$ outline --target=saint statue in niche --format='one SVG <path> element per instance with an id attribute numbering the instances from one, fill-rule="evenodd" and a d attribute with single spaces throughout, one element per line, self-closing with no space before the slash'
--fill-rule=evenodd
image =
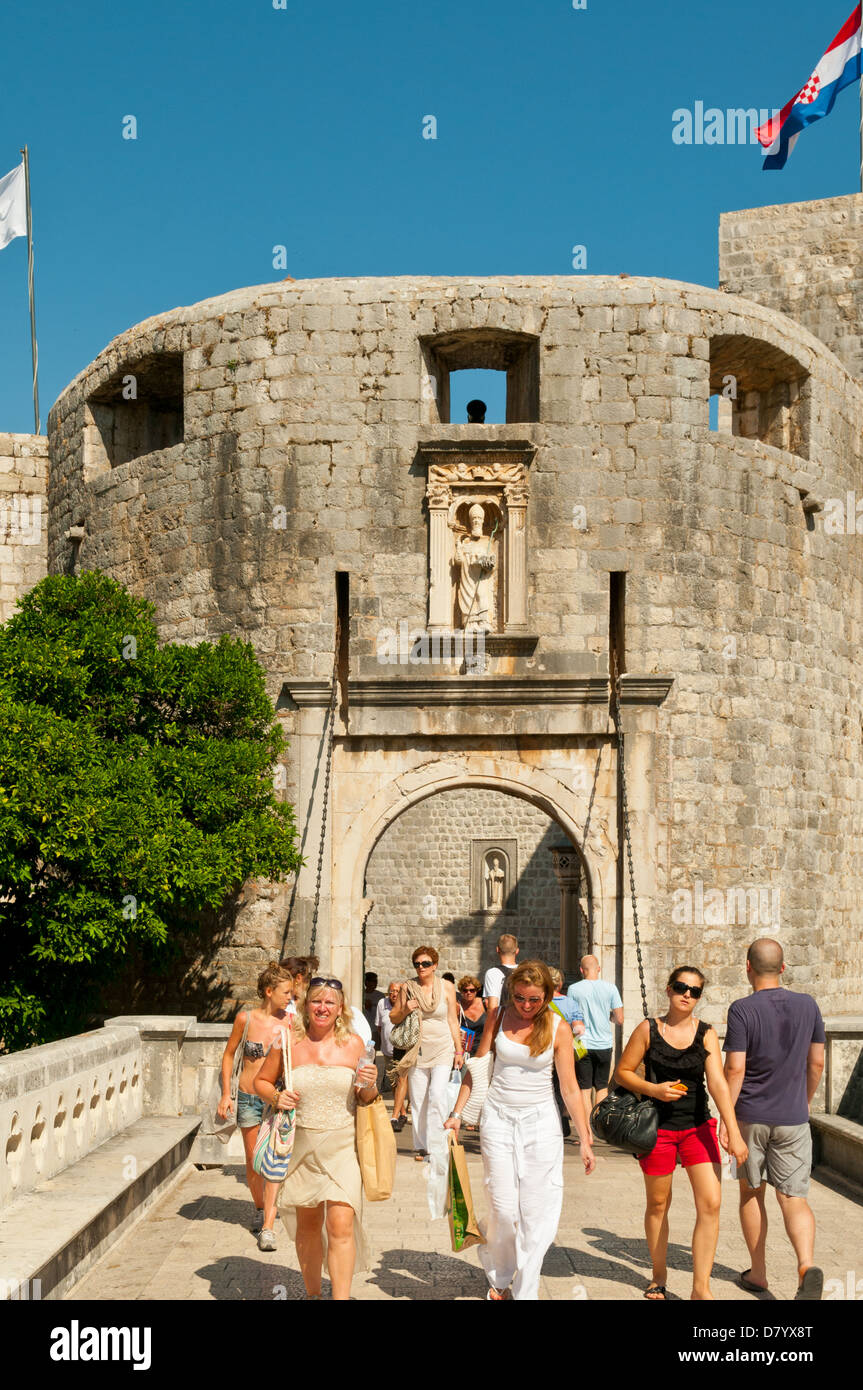
<path id="1" fill-rule="evenodd" d="M 485 909 L 490 910 L 502 910 L 506 894 L 506 875 L 501 855 L 490 852 L 485 856 L 484 871 Z"/>
<path id="2" fill-rule="evenodd" d="M 471 505 L 468 515 L 469 531 L 457 540 L 456 557 L 459 573 L 457 598 L 462 627 L 467 631 L 491 631 L 495 625 L 493 619 L 494 596 L 493 591 L 493 572 L 495 564 L 490 537 L 483 534 L 485 510 L 481 503 Z"/>

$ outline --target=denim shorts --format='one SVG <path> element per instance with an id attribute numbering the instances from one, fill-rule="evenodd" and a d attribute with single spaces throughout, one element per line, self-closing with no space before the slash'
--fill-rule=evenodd
<path id="1" fill-rule="evenodd" d="M 242 1129 L 261 1125 L 265 1103 L 261 1097 L 239 1090 L 237 1097 L 237 1125 Z"/>

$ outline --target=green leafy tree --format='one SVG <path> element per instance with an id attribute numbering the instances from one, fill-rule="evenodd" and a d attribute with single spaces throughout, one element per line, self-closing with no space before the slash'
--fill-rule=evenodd
<path id="1" fill-rule="evenodd" d="M 16 613 L 0 630 L 0 1050 L 10 1051 L 67 1034 L 85 1024 L 105 982 L 116 974 L 128 949 L 156 958 L 169 952 L 173 935 L 189 931 L 196 912 L 220 908 L 248 877 L 282 879 L 300 867 L 293 810 L 275 800 L 271 770 L 286 746 L 251 645 L 227 637 L 194 646 L 158 643 L 152 607 L 103 574 L 47 577 L 20 602 Z"/>

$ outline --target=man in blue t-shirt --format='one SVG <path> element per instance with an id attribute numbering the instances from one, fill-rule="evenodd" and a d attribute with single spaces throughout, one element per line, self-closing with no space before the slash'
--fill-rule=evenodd
<path id="1" fill-rule="evenodd" d="M 576 1077 L 589 1117 L 591 1110 L 591 1089 L 595 1094 L 593 1103 L 597 1103 L 607 1096 L 613 1044 L 611 1021 L 621 1025 L 623 1021 L 622 1001 L 617 986 L 600 978 L 600 966 L 596 955 L 586 955 L 580 962 L 582 980 L 570 986 L 566 996 L 580 1007 L 585 1021 L 585 1029 L 580 1041 L 587 1049 L 587 1055 L 576 1060 Z"/>
<path id="2" fill-rule="evenodd" d="M 765 1255 L 766 1232 L 765 1183 L 769 1182 L 775 1189 L 786 1229 L 798 1259 L 798 1300 L 820 1300 L 824 1273 L 814 1265 L 815 1218 L 807 1201 L 812 1160 L 809 1106 L 823 1072 L 826 1035 L 820 1011 L 814 997 L 784 989 L 780 980 L 785 967 L 781 943 L 761 937 L 748 948 L 746 967 L 753 994 L 731 1004 L 727 1019 L 725 1072 L 740 1129 L 750 1152 L 746 1163 L 738 1168 L 741 1224 L 752 1266 L 740 1275 L 740 1285 L 751 1291 L 767 1290 Z M 725 1143 L 724 1126 L 720 1129 L 720 1142 Z"/>

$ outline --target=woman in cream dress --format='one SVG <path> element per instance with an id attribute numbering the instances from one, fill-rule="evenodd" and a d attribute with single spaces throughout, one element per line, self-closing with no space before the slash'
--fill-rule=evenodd
<path id="1" fill-rule="evenodd" d="M 356 1152 L 355 1125 L 356 1104 L 370 1104 L 377 1096 L 375 1065 L 357 1067 L 364 1052 L 364 1042 L 351 1028 L 351 1016 L 340 981 L 313 976 L 293 1029 L 293 1090 L 277 1089 L 281 1068 L 281 1049 L 273 1047 L 255 1080 L 257 1093 L 280 1109 L 295 1108 L 295 1137 L 289 1170 L 278 1200 L 285 1228 L 295 1237 L 298 1259 L 308 1298 L 320 1298 L 324 1254 L 331 1282 L 333 1301 L 348 1301 L 361 1231 L 362 1179 Z"/>

